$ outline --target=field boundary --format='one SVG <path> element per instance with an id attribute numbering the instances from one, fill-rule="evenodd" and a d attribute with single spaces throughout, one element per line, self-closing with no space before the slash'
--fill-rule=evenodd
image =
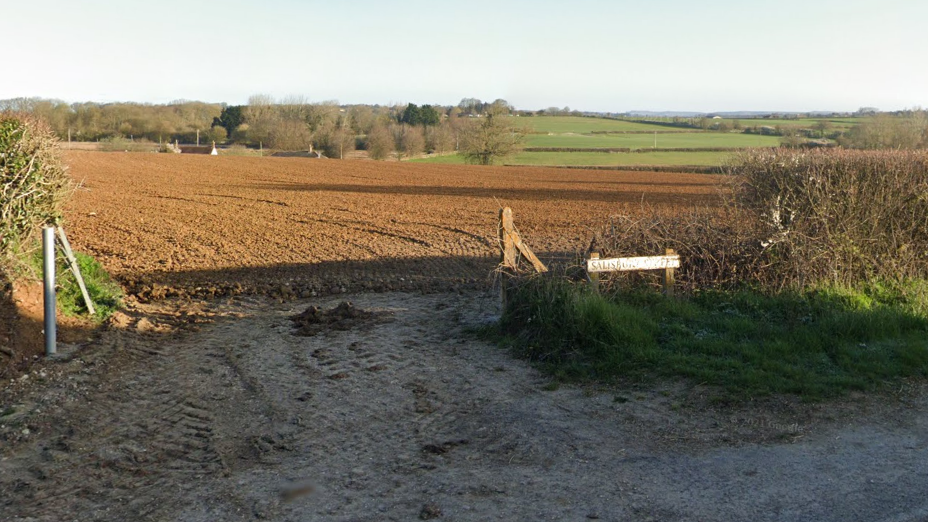
<path id="1" fill-rule="evenodd" d="M 504 167 L 534 168 L 541 169 L 566 169 L 589 170 L 620 171 L 649 172 L 680 173 L 711 174 L 723 174 L 727 171 L 721 166 L 676 165 L 537 165 L 515 164 L 503 164 Z"/>

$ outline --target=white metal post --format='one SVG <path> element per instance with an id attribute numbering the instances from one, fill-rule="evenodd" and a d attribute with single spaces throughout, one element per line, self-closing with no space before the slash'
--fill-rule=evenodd
<path id="1" fill-rule="evenodd" d="M 43 227 L 43 271 L 44 293 L 44 312 L 45 346 L 46 355 L 50 356 L 56 354 L 56 336 L 57 332 L 56 315 L 55 272 L 55 227 Z"/>

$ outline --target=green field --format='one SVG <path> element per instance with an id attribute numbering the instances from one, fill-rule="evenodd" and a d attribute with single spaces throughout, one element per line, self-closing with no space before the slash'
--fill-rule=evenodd
<path id="1" fill-rule="evenodd" d="M 666 126 L 645 124 L 629 121 L 602 118 L 565 116 L 538 116 L 534 117 L 512 117 L 513 125 L 524 127 L 532 132 L 545 133 L 590 133 L 596 131 L 630 132 L 639 131 L 661 132 L 674 131 L 675 129 Z"/>
<path id="2" fill-rule="evenodd" d="M 751 119 L 726 119 L 725 121 L 732 123 L 737 120 L 743 127 L 760 127 L 764 126 L 775 127 L 786 127 L 814 129 L 817 124 L 822 121 L 826 121 L 830 124 L 830 128 L 836 130 L 846 130 L 865 120 L 862 118 L 818 118 L 796 119 L 773 119 L 753 118 Z"/>
<path id="3" fill-rule="evenodd" d="M 577 153 L 545 152 L 523 152 L 503 161 L 506 165 L 551 166 L 715 166 L 722 165 L 732 154 L 725 152 L 665 152 L 643 153 L 615 153 L 581 152 Z M 464 158 L 459 155 L 445 155 L 413 160 L 414 162 L 448 164 L 465 164 Z"/>
<path id="4" fill-rule="evenodd" d="M 602 134 L 594 135 L 570 134 L 528 135 L 525 146 L 532 147 L 599 148 L 622 148 L 641 149 L 654 147 L 656 142 L 657 148 L 719 148 L 776 147 L 781 142 L 779 137 L 750 134 L 711 132 L 692 132 L 688 133 L 640 134 Z"/>
<path id="5" fill-rule="evenodd" d="M 643 152 L 649 149 L 705 149 L 718 148 L 735 149 L 780 146 L 781 137 L 738 132 L 716 132 L 666 125 L 657 125 L 619 119 L 572 116 L 524 116 L 511 118 L 513 125 L 529 130 L 524 145 L 529 148 L 563 148 L 596 149 L 624 148 L 644 151 L 627 153 L 583 152 L 522 152 L 501 162 L 514 165 L 557 166 L 720 166 L 732 152 L 704 151 L 682 152 Z M 843 131 L 860 122 L 859 118 L 753 119 L 737 119 L 743 128 L 767 126 L 813 129 L 819 121 L 829 121 L 831 131 Z M 434 163 L 464 163 L 461 156 L 442 156 L 413 160 Z M 732 124 L 736 120 L 724 120 Z"/>

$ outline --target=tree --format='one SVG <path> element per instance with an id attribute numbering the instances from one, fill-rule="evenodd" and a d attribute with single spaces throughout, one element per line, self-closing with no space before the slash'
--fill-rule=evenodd
<path id="1" fill-rule="evenodd" d="M 418 106 L 413 103 L 409 103 L 402 113 L 399 119 L 399 122 L 404 124 L 411 125 L 419 125 L 421 122 L 420 110 Z"/>
<path id="2" fill-rule="evenodd" d="M 459 102 L 458 106 L 463 114 L 468 115 L 475 115 L 480 113 L 483 109 L 484 103 L 480 100 L 476 98 L 464 98 Z"/>
<path id="3" fill-rule="evenodd" d="M 270 130 L 268 137 L 267 143 L 270 148 L 282 150 L 311 150 L 313 134 L 304 122 L 298 120 L 288 119 L 286 120 L 279 120 Z"/>
<path id="4" fill-rule="evenodd" d="M 227 134 L 231 135 L 245 120 L 243 109 L 243 106 L 228 106 L 223 108 L 219 117 L 213 119 L 213 126 L 220 126 L 226 129 Z"/>
<path id="5" fill-rule="evenodd" d="M 454 150 L 455 144 L 455 134 L 454 130 L 449 122 L 445 122 L 438 125 L 430 127 L 426 127 L 425 131 L 426 146 L 426 150 L 434 153 L 441 154 Z"/>
<path id="6" fill-rule="evenodd" d="M 394 140 L 392 135 L 388 129 L 383 125 L 379 124 L 375 124 L 371 129 L 367 136 L 366 144 L 368 153 L 371 158 L 377 160 L 383 160 L 389 158 L 394 149 Z"/>
<path id="7" fill-rule="evenodd" d="M 218 143 L 224 142 L 228 138 L 228 133 L 225 127 L 217 125 L 210 128 L 206 135 L 207 140 Z"/>
<path id="8" fill-rule="evenodd" d="M 268 143 L 272 129 L 277 125 L 278 116 L 272 97 L 265 95 L 252 95 L 248 101 L 248 105 L 244 110 L 244 115 L 245 121 L 248 125 L 248 140 L 254 144 Z"/>
<path id="9" fill-rule="evenodd" d="M 434 106 L 426 104 L 422 106 L 419 111 L 420 124 L 424 126 L 435 126 L 440 124 L 441 120 L 441 113 Z"/>
<path id="10" fill-rule="evenodd" d="M 498 109 L 488 111 L 487 115 L 481 121 L 473 123 L 464 128 L 461 134 L 460 146 L 462 154 L 468 162 L 483 165 L 490 165 L 499 159 L 513 154 L 520 150 L 525 136 L 525 130 L 511 125 L 508 117 Z"/>
<path id="11" fill-rule="evenodd" d="M 867 149 L 914 149 L 928 147 L 928 113 L 922 110 L 903 111 L 900 115 L 893 115 L 886 113 L 881 113 L 871 116 L 865 121 L 851 128 L 839 141 L 842 145 L 852 148 Z"/>
<path id="12" fill-rule="evenodd" d="M 819 138 L 826 138 L 826 133 L 832 126 L 831 122 L 827 120 L 822 119 L 817 121 L 813 126 L 813 129 L 819 131 Z"/>
<path id="13" fill-rule="evenodd" d="M 425 146 L 422 130 L 418 126 L 404 125 L 398 125 L 393 127 L 393 132 L 395 144 L 395 148 L 399 161 L 406 157 L 412 157 L 422 153 Z"/>

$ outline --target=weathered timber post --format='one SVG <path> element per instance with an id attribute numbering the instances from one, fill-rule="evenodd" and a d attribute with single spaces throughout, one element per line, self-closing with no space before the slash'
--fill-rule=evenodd
<path id="1" fill-rule="evenodd" d="M 501 287 L 500 294 L 502 307 L 504 312 L 507 304 L 509 280 L 510 275 L 508 271 L 516 269 L 516 251 L 512 234 L 514 226 L 511 208 L 507 207 L 500 210 L 499 227 L 499 238 L 502 249 L 501 258 L 500 283 Z"/>
<path id="2" fill-rule="evenodd" d="M 674 268 L 671 266 L 664 269 L 663 278 L 663 286 L 664 294 L 669 297 L 673 297 L 675 280 Z M 671 256 L 675 255 L 675 251 L 672 249 L 665 249 L 665 256 Z"/>
<path id="3" fill-rule="evenodd" d="M 598 293 L 600 289 L 600 276 L 599 272 L 590 272 L 589 276 L 593 290 Z M 596 260 L 600 258 L 599 252 L 593 252 L 589 255 L 591 260 Z"/>
<path id="4" fill-rule="evenodd" d="M 530 263 L 537 273 L 547 272 L 547 268 L 524 242 L 515 228 L 511 209 L 507 207 L 500 210 L 499 227 L 499 238 L 502 251 L 500 266 L 501 280 L 501 298 L 504 309 L 507 301 L 507 293 L 510 275 L 515 274 L 519 269 L 519 255 Z"/>

